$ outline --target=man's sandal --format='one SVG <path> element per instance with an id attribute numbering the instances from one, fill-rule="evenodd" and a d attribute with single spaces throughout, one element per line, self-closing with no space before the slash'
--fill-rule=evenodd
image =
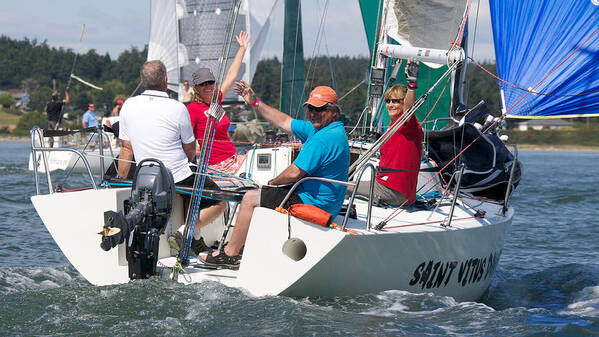
<path id="1" fill-rule="evenodd" d="M 212 256 L 212 251 L 208 253 L 203 262 L 208 266 L 220 268 L 225 268 L 234 270 L 238 270 L 240 265 L 241 255 L 232 256 L 228 256 L 222 248 L 217 256 Z"/>

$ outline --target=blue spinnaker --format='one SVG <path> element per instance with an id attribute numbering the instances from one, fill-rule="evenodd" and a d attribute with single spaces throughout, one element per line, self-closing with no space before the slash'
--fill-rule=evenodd
<path id="1" fill-rule="evenodd" d="M 509 117 L 518 118 L 543 118 L 599 116 L 599 0 L 577 0 L 573 1 L 553 0 L 489 0 L 491 15 L 498 77 L 508 83 L 499 82 L 502 95 L 502 107 Z M 526 95 L 528 90 L 533 91 Z"/>

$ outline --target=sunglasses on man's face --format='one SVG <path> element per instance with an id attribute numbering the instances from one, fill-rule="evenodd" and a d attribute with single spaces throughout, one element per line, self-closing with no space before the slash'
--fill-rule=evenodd
<path id="1" fill-rule="evenodd" d="M 320 107 L 317 107 L 310 105 L 307 106 L 307 110 L 310 112 L 316 112 L 321 113 L 325 111 L 327 111 L 328 107 L 326 104 Z"/>
<path id="2" fill-rule="evenodd" d="M 204 82 L 198 85 L 201 86 L 206 86 L 215 84 L 215 81 L 208 81 Z"/>
<path id="3" fill-rule="evenodd" d="M 385 99 L 385 101 L 387 104 L 392 103 L 396 104 L 403 103 L 404 100 L 402 99 Z"/>

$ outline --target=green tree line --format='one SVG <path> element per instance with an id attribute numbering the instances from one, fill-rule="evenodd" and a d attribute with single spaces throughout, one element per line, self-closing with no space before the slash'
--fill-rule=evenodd
<path id="1" fill-rule="evenodd" d="M 123 52 L 114 60 L 107 54 L 101 55 L 92 49 L 86 53 L 78 55 L 71 49 L 49 47 L 46 41 L 28 40 L 14 40 L 5 36 L 0 36 L 0 82 L 0 88 L 23 88 L 28 92 L 31 98 L 29 105 L 31 115 L 23 118 L 17 128 L 16 133 L 27 135 L 32 125 L 46 126 L 43 110 L 54 88 L 62 94 L 65 90 L 74 64 L 73 73 L 87 81 L 103 88 L 100 92 L 74 80 L 70 81 L 70 91 L 71 103 L 64 108 L 73 120 L 84 112 L 89 102 L 94 102 L 98 113 L 109 110 L 117 99 L 123 99 L 135 91 L 139 83 L 139 70 L 147 55 L 147 46 L 140 50 L 134 47 Z M 313 87 L 320 85 L 329 85 L 337 91 L 345 121 L 349 126 L 357 121 L 364 108 L 367 91 L 367 77 L 370 60 L 365 57 L 333 56 L 329 57 L 319 56 L 305 60 L 305 90 L 306 96 Z M 272 106 L 278 107 L 280 97 L 281 63 L 276 57 L 260 61 L 257 67 L 252 85 L 261 100 Z M 467 105 L 472 106 L 482 99 L 487 102 L 491 111 L 499 112 L 499 100 L 497 80 L 477 68 L 471 66 L 465 90 L 468 100 Z M 490 71 L 495 73 L 495 66 L 491 64 L 483 64 Z"/>

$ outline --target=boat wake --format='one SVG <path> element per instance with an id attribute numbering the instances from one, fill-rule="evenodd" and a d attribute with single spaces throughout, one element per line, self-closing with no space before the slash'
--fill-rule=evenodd
<path id="1" fill-rule="evenodd" d="M 0 269 L 0 294 L 6 294 L 26 292 L 37 292 L 45 290 L 66 287 L 71 287 L 81 285 L 90 285 L 70 264 L 69 266 L 53 267 L 9 267 Z"/>
<path id="2" fill-rule="evenodd" d="M 587 317 L 592 317 L 599 318 L 599 286 L 593 286 L 584 288 L 579 292 L 575 298 L 574 302 L 568 305 L 567 308 L 558 313 L 564 315 L 569 315 Z"/>
<path id="3" fill-rule="evenodd" d="M 564 264 L 551 267 L 541 271 L 530 273 L 518 278 L 514 278 L 507 276 L 500 270 L 496 273 L 496 277 L 492 283 L 487 296 L 483 297 L 483 302 L 499 310 L 517 307 L 538 308 L 560 313 L 573 312 L 577 310 L 581 312 L 586 311 L 590 312 L 595 318 L 599 312 L 599 286 L 597 282 L 599 278 L 599 266 L 590 264 Z"/>

